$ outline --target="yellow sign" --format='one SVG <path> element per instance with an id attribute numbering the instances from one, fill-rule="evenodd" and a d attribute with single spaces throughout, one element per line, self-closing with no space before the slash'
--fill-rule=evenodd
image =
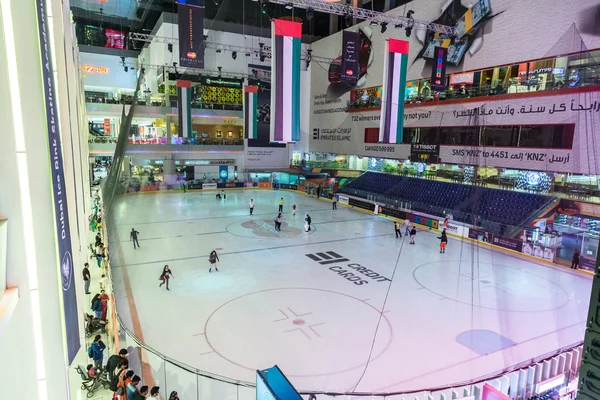
<path id="1" fill-rule="evenodd" d="M 105 74 L 109 74 L 109 68 L 103 66 L 99 67 L 90 65 L 89 64 L 85 64 L 81 66 L 81 67 L 83 71 L 88 73 Z"/>

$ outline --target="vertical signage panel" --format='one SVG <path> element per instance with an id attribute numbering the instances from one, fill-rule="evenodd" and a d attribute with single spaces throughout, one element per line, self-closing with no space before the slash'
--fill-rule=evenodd
<path id="1" fill-rule="evenodd" d="M 342 56 L 340 81 L 354 87 L 358 80 L 360 72 L 359 54 L 360 44 L 360 34 L 357 32 L 343 31 L 342 42 Z"/>
<path id="2" fill-rule="evenodd" d="M 203 2 L 199 1 L 184 1 L 180 0 L 178 3 L 178 24 L 179 46 L 179 64 L 183 67 L 199 68 L 200 69 L 204 68 L 204 34 L 203 30 L 204 24 L 204 9 Z"/>
<path id="3" fill-rule="evenodd" d="M 431 87 L 433 91 L 440 92 L 446 90 L 446 74 L 447 52 L 447 48 L 439 47 L 435 47 L 434 52 L 433 63 L 432 68 Z"/>
<path id="4" fill-rule="evenodd" d="M 67 189 L 65 185 L 64 164 L 61 145 L 61 137 L 55 93 L 57 92 L 56 83 L 54 79 L 52 59 L 50 52 L 51 45 L 48 40 L 51 34 L 46 24 L 47 13 L 44 0 L 36 0 L 38 29 L 44 91 L 44 98 L 49 150 L 49 159 L 51 166 L 52 194 L 54 206 L 54 211 L 58 256 L 58 260 L 49 262 L 47 268 L 53 268 L 54 262 L 58 261 L 60 270 L 63 308 L 67 346 L 67 360 L 70 366 L 81 346 L 79 335 L 79 330 L 76 291 L 75 285 L 67 197 Z"/>

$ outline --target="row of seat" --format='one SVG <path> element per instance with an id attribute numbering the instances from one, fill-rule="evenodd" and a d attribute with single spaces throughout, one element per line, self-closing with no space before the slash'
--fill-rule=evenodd
<path id="1" fill-rule="evenodd" d="M 457 221 L 488 226 L 498 233 L 505 233 L 509 226 L 523 225 L 538 210 L 553 199 L 549 196 L 468 185 L 414 178 L 403 176 L 371 172 L 366 172 L 343 187 L 340 192 L 356 195 L 360 191 L 390 199 L 395 202 L 408 203 L 411 209 L 416 211 L 441 216 L 450 212 Z"/>

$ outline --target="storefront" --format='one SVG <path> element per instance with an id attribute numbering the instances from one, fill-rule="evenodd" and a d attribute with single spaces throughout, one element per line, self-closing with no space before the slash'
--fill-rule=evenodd
<path id="1" fill-rule="evenodd" d="M 557 252 L 557 258 L 561 260 L 563 264 L 570 265 L 575 250 L 579 251 L 580 255 L 580 267 L 591 270 L 595 268 L 595 261 L 597 256 L 600 236 L 600 205 L 567 200 L 561 200 L 560 205 L 555 215 L 551 226 L 551 230 L 561 235 L 561 247 Z"/>

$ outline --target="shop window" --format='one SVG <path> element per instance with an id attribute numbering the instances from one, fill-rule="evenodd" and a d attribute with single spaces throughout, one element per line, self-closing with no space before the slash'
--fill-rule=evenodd
<path id="1" fill-rule="evenodd" d="M 491 126 L 487 127 L 484 127 L 482 137 L 482 145 L 487 146 L 495 146 L 514 147 L 518 146 L 519 130 L 519 126 Z"/>
<path id="2" fill-rule="evenodd" d="M 519 147 L 552 148 L 572 148 L 574 129 L 574 125 L 543 125 L 539 126 L 523 126 L 521 129 L 521 133 L 519 141 Z"/>

